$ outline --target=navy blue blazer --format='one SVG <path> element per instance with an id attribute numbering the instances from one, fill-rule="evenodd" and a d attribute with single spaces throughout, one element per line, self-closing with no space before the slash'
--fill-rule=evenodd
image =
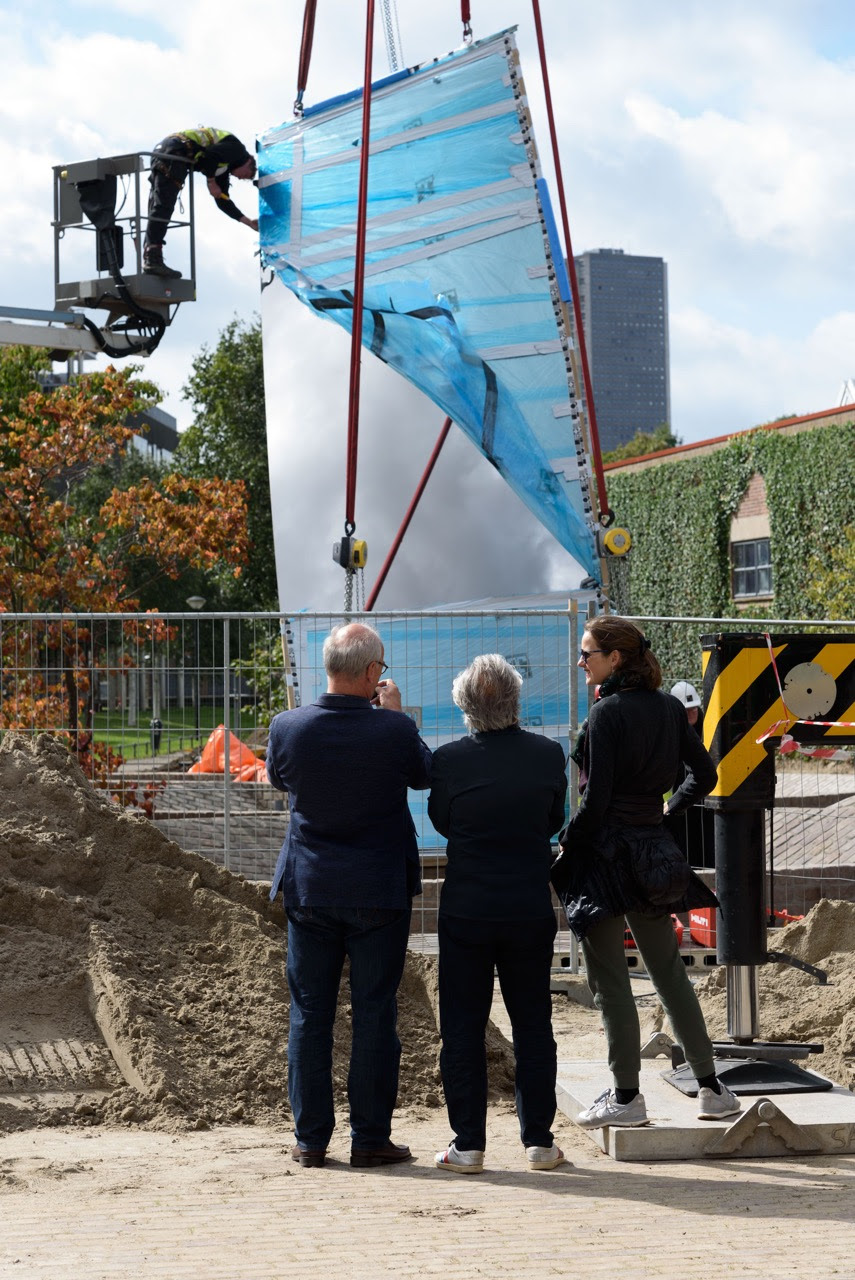
<path id="1" fill-rule="evenodd" d="M 271 723 L 267 756 L 267 774 L 273 786 L 290 794 L 290 825 L 277 862 L 270 898 L 282 888 L 287 906 L 405 908 L 413 891 L 420 892 L 419 863 L 415 829 L 407 802 L 407 788 L 424 789 L 430 784 L 431 751 L 420 737 L 414 721 L 405 713 L 372 706 L 368 699 L 357 696 L 325 693 L 315 703 L 278 714 Z"/>

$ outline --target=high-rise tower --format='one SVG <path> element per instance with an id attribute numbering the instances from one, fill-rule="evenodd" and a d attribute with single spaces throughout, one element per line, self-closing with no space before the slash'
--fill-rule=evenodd
<path id="1" fill-rule="evenodd" d="M 631 439 L 637 431 L 651 431 L 665 422 L 671 425 L 669 367 L 667 265 L 662 258 L 625 254 L 621 249 L 601 249 L 575 257 L 578 283 L 601 449 L 606 452 Z"/>

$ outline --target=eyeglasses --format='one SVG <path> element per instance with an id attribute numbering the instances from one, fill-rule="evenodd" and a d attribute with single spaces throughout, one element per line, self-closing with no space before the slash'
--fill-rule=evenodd
<path id="1" fill-rule="evenodd" d="M 381 660 L 374 660 L 380 665 L 381 671 L 381 675 L 385 673 L 389 669 L 388 664 Z"/>
<path id="2" fill-rule="evenodd" d="M 585 665 L 587 665 L 589 657 L 595 654 L 606 654 L 608 651 L 600 649 L 592 649 L 587 651 L 579 649 L 579 660 Z"/>

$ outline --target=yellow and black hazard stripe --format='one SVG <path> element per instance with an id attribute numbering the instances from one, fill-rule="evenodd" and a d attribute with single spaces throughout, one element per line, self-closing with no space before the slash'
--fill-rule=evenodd
<path id="1" fill-rule="evenodd" d="M 709 799 L 713 808 L 744 808 L 769 803 L 774 791 L 774 767 L 769 749 L 791 730 L 800 742 L 816 743 L 830 738 L 836 743 L 855 740 L 855 729 L 843 727 L 843 722 L 855 723 L 855 635 L 805 634 L 770 636 L 771 650 L 764 634 L 724 633 L 703 638 L 704 700 L 704 741 L 718 768 L 718 782 Z M 838 728 L 803 720 L 782 701 L 779 679 L 784 686 L 789 672 L 809 662 L 835 681 L 835 701 L 818 719 L 840 722 Z"/>

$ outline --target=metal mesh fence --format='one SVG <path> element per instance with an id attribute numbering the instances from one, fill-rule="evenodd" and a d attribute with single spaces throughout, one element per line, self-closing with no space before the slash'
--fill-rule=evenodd
<path id="1" fill-rule="evenodd" d="M 324 638 L 341 617 L 334 614 L 217 614 L 200 611 L 183 614 L 83 615 L 0 615 L 0 731 L 47 732 L 65 739 L 94 785 L 106 789 L 119 803 L 136 805 L 174 841 L 252 879 L 269 880 L 288 823 L 287 798 L 269 785 L 263 772 L 267 725 L 277 711 L 312 701 L 326 686 L 321 654 Z M 498 652 L 507 657 L 523 675 L 522 714 L 525 727 L 558 739 L 566 750 L 587 709 L 587 692 L 575 665 L 584 618 L 573 611 L 506 611 L 367 614 L 382 636 L 391 675 L 401 688 L 403 703 L 431 748 L 466 732 L 450 696 L 453 677 L 479 653 Z M 801 915 L 820 897 L 855 898 L 855 774 L 851 761 L 831 763 L 792 756 L 778 761 L 776 802 L 766 817 L 769 907 Z M 668 633 L 665 651 L 697 654 L 697 669 L 665 669 L 665 687 L 685 677 L 700 687 L 700 635 L 715 631 L 757 628 L 805 630 L 807 623 L 658 618 L 639 620 L 653 639 Z M 426 794 L 410 793 L 422 857 L 425 891 L 414 909 L 414 944 L 433 947 L 446 844 L 426 819 Z M 714 865 L 702 826 L 702 844 L 690 859 L 697 865 Z M 570 952 L 570 936 L 559 934 L 558 950 Z"/>

